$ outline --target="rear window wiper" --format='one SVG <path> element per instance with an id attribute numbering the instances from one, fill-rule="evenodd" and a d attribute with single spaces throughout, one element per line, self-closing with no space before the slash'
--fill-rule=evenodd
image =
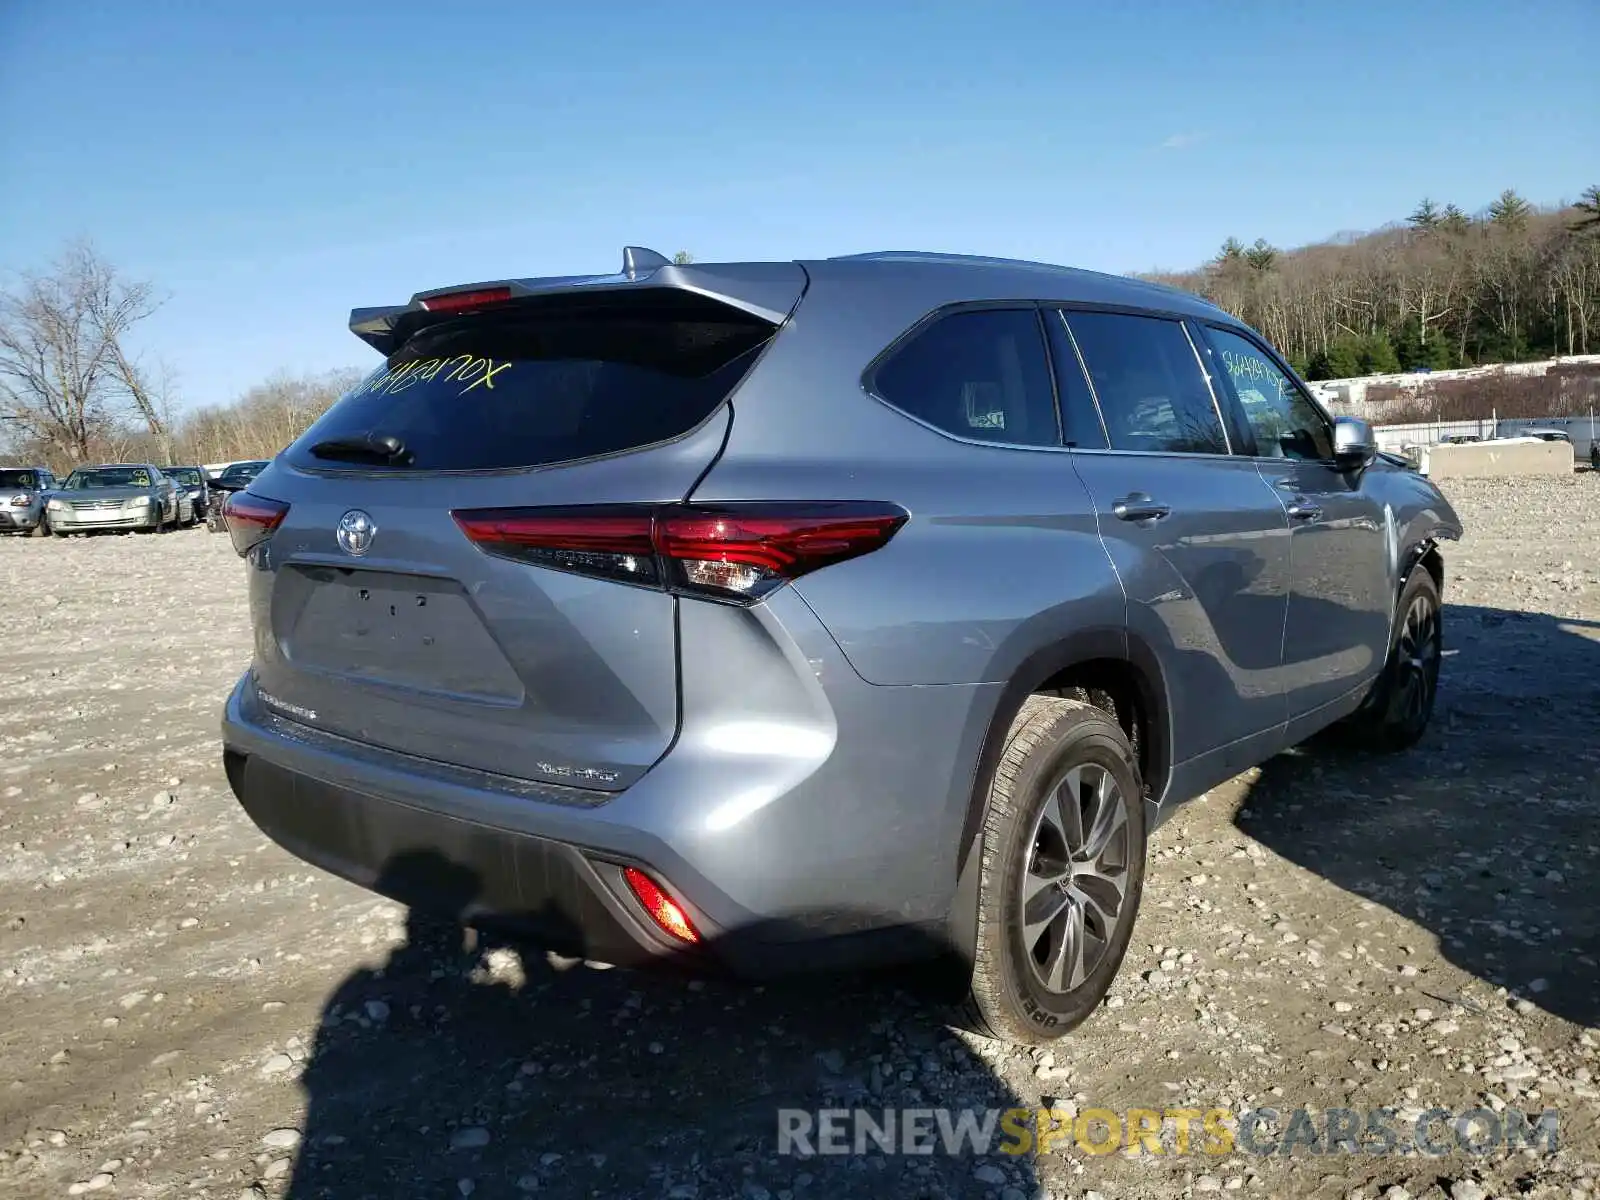
<path id="1" fill-rule="evenodd" d="M 414 456 L 405 446 L 402 440 L 392 435 L 359 434 L 337 437 L 318 442 L 309 449 L 313 456 L 327 460 L 384 465 L 406 466 L 414 462 Z"/>

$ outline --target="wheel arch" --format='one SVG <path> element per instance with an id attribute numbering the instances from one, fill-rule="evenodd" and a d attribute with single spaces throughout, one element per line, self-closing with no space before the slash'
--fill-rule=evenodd
<path id="1" fill-rule="evenodd" d="M 1109 710 L 1134 743 L 1144 787 L 1148 826 L 1154 829 L 1159 804 L 1171 775 L 1171 735 L 1167 680 L 1154 649 L 1125 628 L 1086 629 L 1036 651 L 1017 666 L 989 718 L 974 771 L 956 850 L 956 882 L 947 930 L 953 949 L 966 964 L 972 961 L 977 931 L 978 847 L 990 787 L 1013 721 L 1029 696 L 1042 693 L 1078 696 Z"/>
<path id="2" fill-rule="evenodd" d="M 1442 597 L 1444 588 L 1444 565 L 1437 539 L 1432 536 L 1427 536 L 1414 543 L 1407 551 L 1400 574 L 1399 586 L 1402 591 L 1412 571 L 1419 564 L 1429 571 Z"/>

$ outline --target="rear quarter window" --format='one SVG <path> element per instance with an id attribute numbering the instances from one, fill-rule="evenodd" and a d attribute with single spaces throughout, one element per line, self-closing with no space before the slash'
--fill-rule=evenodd
<path id="1" fill-rule="evenodd" d="M 1031 308 L 957 311 L 932 320 L 878 365 L 871 378 L 872 391 L 892 406 L 944 432 L 967 439 L 1027 446 L 1060 445 L 1053 385 L 1038 316 Z"/>
<path id="2" fill-rule="evenodd" d="M 329 460 L 311 452 L 321 442 L 364 435 L 399 438 L 409 455 L 407 470 L 486 470 L 538 466 L 608 455 L 671 440 L 692 430 L 726 399 L 774 331 L 770 324 L 721 304 L 681 292 L 603 302 L 525 304 L 468 315 L 425 328 L 335 404 L 293 446 L 288 457 L 298 465 L 347 469 L 361 464 Z"/>

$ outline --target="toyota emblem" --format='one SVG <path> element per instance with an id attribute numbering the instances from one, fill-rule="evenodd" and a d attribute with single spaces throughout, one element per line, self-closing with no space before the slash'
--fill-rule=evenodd
<path id="1" fill-rule="evenodd" d="M 352 510 L 345 513 L 339 521 L 336 532 L 336 536 L 339 546 L 347 553 L 353 556 L 360 556 L 366 554 L 371 546 L 378 528 L 368 513 L 360 510 Z"/>

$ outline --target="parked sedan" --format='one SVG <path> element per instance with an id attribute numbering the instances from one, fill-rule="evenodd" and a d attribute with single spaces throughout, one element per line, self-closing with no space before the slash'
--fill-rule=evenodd
<path id="1" fill-rule="evenodd" d="M 204 471 L 196 466 L 171 466 L 163 469 L 164 473 L 188 499 L 191 509 L 188 517 L 180 522 L 185 526 L 206 518 L 211 502 L 211 486 Z"/>
<path id="2" fill-rule="evenodd" d="M 47 502 L 46 509 L 52 532 L 58 536 L 107 530 L 158 532 L 179 521 L 188 501 L 159 469 L 150 464 L 109 464 L 75 469 Z"/>
<path id="3" fill-rule="evenodd" d="M 55 480 L 48 468 L 41 466 L 14 468 L 0 468 L 0 533 L 31 533 L 38 537 L 48 535 L 50 526 L 46 510 L 47 493 L 55 487 Z"/>

